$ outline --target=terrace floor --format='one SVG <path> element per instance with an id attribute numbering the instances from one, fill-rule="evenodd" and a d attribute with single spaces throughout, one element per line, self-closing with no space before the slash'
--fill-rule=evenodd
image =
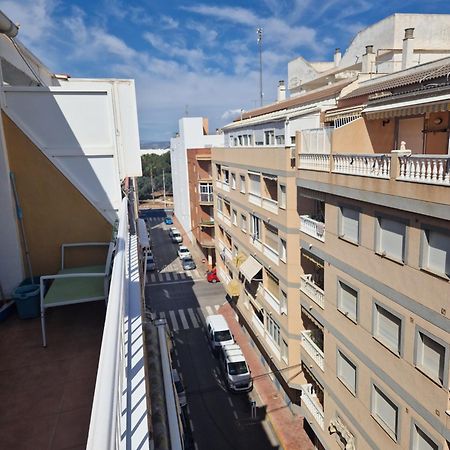
<path id="1" fill-rule="evenodd" d="M 103 301 L 48 309 L 46 316 L 48 348 L 43 348 L 41 340 L 40 319 L 20 320 L 15 312 L 0 325 L 0 449 L 84 449 L 86 445 L 95 383 L 106 309 Z"/>

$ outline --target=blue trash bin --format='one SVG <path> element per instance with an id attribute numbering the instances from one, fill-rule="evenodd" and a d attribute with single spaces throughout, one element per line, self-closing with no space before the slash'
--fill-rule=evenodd
<path id="1" fill-rule="evenodd" d="M 13 297 L 15 301 L 18 314 L 21 319 L 35 318 L 40 316 L 40 284 L 26 284 L 27 280 L 26 280 L 13 291 Z"/>

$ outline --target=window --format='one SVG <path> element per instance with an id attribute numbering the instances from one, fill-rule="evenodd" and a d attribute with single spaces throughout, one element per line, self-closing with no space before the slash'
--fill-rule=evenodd
<path id="1" fill-rule="evenodd" d="M 281 313 L 287 315 L 288 311 L 287 302 L 287 295 L 284 291 L 280 289 L 280 305 Z"/>
<path id="2" fill-rule="evenodd" d="M 340 225 L 339 236 L 352 242 L 357 243 L 359 242 L 359 211 L 345 207 L 340 208 Z"/>
<path id="3" fill-rule="evenodd" d="M 401 348 L 401 327 L 402 323 L 401 319 L 396 316 L 378 304 L 375 304 L 374 310 L 373 333 L 376 338 L 384 345 L 397 354 L 400 354 Z"/>
<path id="4" fill-rule="evenodd" d="M 200 183 L 200 202 L 212 202 L 213 200 L 213 189 L 212 184 L 202 183 Z"/>
<path id="5" fill-rule="evenodd" d="M 246 186 L 245 175 L 240 175 L 240 192 L 244 194 L 245 194 L 246 190 Z"/>
<path id="6" fill-rule="evenodd" d="M 344 315 L 350 319 L 355 322 L 357 321 L 357 307 L 358 295 L 357 291 L 341 281 L 338 281 L 338 308 Z"/>
<path id="7" fill-rule="evenodd" d="M 375 419 L 392 438 L 396 440 L 398 427 L 398 408 L 377 386 L 373 385 L 372 396 L 372 414 Z"/>
<path id="8" fill-rule="evenodd" d="M 232 211 L 232 222 L 234 226 L 237 226 L 237 212 L 234 208 Z"/>
<path id="9" fill-rule="evenodd" d="M 376 251 L 384 256 L 392 258 L 398 261 L 404 261 L 405 246 L 406 226 L 404 223 L 382 217 L 378 217 L 378 227 Z"/>
<path id="10" fill-rule="evenodd" d="M 238 138 L 236 137 L 234 137 L 234 146 L 238 146 Z"/>
<path id="11" fill-rule="evenodd" d="M 278 229 L 275 227 L 267 223 L 264 223 L 265 227 L 265 232 L 264 241 L 265 245 L 271 248 L 274 252 L 278 252 L 279 242 L 278 233 Z"/>
<path id="12" fill-rule="evenodd" d="M 229 184 L 230 182 L 229 175 L 229 171 L 225 169 L 223 171 L 223 180 L 225 184 Z"/>
<path id="13" fill-rule="evenodd" d="M 450 235 L 436 230 L 424 230 L 424 236 L 422 254 L 422 260 L 421 264 L 423 268 L 428 269 L 433 272 L 450 277 Z"/>
<path id="14" fill-rule="evenodd" d="M 340 381 L 354 394 L 356 394 L 356 368 L 355 364 L 346 357 L 342 352 L 338 350 L 337 355 L 337 376 Z"/>
<path id="15" fill-rule="evenodd" d="M 241 214 L 241 230 L 245 233 L 247 233 L 247 218 L 245 214 Z"/>
<path id="16" fill-rule="evenodd" d="M 218 196 L 217 199 L 217 209 L 219 212 L 223 212 L 223 200 L 222 198 Z"/>
<path id="17" fill-rule="evenodd" d="M 269 314 L 266 314 L 266 330 L 267 330 L 269 334 L 277 345 L 278 346 L 280 346 L 280 327 L 272 318 Z"/>
<path id="18" fill-rule="evenodd" d="M 220 164 L 216 164 L 217 178 L 217 180 L 221 180 L 221 166 Z"/>
<path id="19" fill-rule="evenodd" d="M 438 444 L 431 439 L 422 429 L 415 424 L 413 424 L 412 448 L 412 450 L 438 450 L 439 448 Z"/>
<path id="20" fill-rule="evenodd" d="M 417 338 L 418 340 L 416 350 L 416 365 L 421 371 L 440 384 L 443 384 L 445 356 L 446 350 L 444 346 L 437 342 L 428 335 L 423 332 L 419 331 Z"/>
<path id="21" fill-rule="evenodd" d="M 239 135 L 238 138 L 239 146 L 242 146 L 242 135 Z"/>
<path id="22" fill-rule="evenodd" d="M 277 145 L 284 145 L 285 141 L 285 136 L 283 135 L 277 135 L 276 137 L 276 141 Z"/>
<path id="23" fill-rule="evenodd" d="M 229 145 L 231 148 L 234 144 L 234 139 L 233 135 L 229 135 Z"/>
<path id="24" fill-rule="evenodd" d="M 280 242 L 279 255 L 280 259 L 284 262 L 286 262 L 287 254 L 286 240 L 280 238 Z"/>
<path id="25" fill-rule="evenodd" d="M 249 181 L 249 193 L 250 193 L 259 197 L 261 196 L 261 185 L 260 174 L 248 173 Z"/>
<path id="26" fill-rule="evenodd" d="M 231 173 L 231 187 L 232 189 L 236 189 L 236 177 L 235 173 Z"/>
<path id="27" fill-rule="evenodd" d="M 286 207 L 286 186 L 280 184 L 279 187 L 280 191 L 279 206 L 281 208 L 285 209 Z"/>
<path id="28" fill-rule="evenodd" d="M 261 240 L 261 219 L 253 215 L 251 215 L 251 232 L 253 240 Z"/>
<path id="29" fill-rule="evenodd" d="M 264 144 L 267 145 L 274 145 L 274 130 L 267 130 L 269 131 L 264 131 Z"/>
<path id="30" fill-rule="evenodd" d="M 288 363 L 288 346 L 287 342 L 283 339 L 281 341 L 281 356 L 284 362 Z"/>
<path id="31" fill-rule="evenodd" d="M 279 280 L 273 273 L 266 269 L 265 271 L 266 275 L 265 282 L 265 286 L 266 290 L 270 292 L 275 298 L 278 303 L 279 301 L 279 294 L 280 290 L 279 285 Z"/>

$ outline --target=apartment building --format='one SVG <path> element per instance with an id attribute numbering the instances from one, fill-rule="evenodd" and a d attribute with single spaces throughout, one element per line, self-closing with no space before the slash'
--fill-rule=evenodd
<path id="1" fill-rule="evenodd" d="M 174 138 L 170 140 L 171 169 L 174 205 L 174 212 L 184 231 L 185 235 L 191 242 L 195 242 L 194 231 L 199 226 L 199 222 L 192 223 L 191 206 L 194 200 L 191 196 L 192 194 L 188 188 L 190 183 L 188 165 L 188 149 L 209 149 L 213 146 L 219 146 L 223 145 L 223 134 L 208 134 L 208 119 L 199 117 L 184 117 L 179 120 L 179 130 Z"/>
<path id="2" fill-rule="evenodd" d="M 450 239 L 449 58 L 443 58 L 420 65 L 406 63 L 404 69 L 384 76 L 365 77 L 354 73 L 328 86 L 320 75 L 310 81 L 314 88 L 261 109 L 250 111 L 224 129 L 226 147 L 212 149 L 216 228 L 217 271 L 234 301 L 237 313 L 287 395 L 298 406 L 305 428 L 318 449 L 447 449 L 450 441 L 449 368 L 450 341 L 448 312 L 450 305 L 449 264 Z M 374 53 L 371 45 L 365 48 L 366 69 Z M 407 41 L 400 56 L 407 60 L 411 54 Z M 397 30 L 409 41 L 408 32 Z"/>
<path id="3" fill-rule="evenodd" d="M 211 156 L 211 148 L 202 148 L 198 149 L 187 149 L 187 156 L 191 221 L 190 227 L 194 238 L 194 242 L 202 253 L 210 268 L 215 266 L 214 222 L 213 199 L 213 190 Z"/>

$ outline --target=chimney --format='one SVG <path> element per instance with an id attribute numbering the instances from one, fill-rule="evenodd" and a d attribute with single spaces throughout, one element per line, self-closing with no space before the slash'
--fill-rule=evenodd
<path id="1" fill-rule="evenodd" d="M 280 80 L 278 84 L 277 95 L 277 102 L 282 102 L 280 101 L 286 100 L 286 89 L 284 80 Z"/>
<path id="2" fill-rule="evenodd" d="M 373 50 L 373 45 L 367 45 L 366 48 L 366 52 L 362 57 L 362 73 L 371 73 L 375 72 L 375 58 L 376 56 Z"/>
<path id="3" fill-rule="evenodd" d="M 336 48 L 335 50 L 334 57 L 334 65 L 336 68 L 339 64 L 341 60 L 341 53 L 340 48 Z"/>
<path id="4" fill-rule="evenodd" d="M 403 40 L 402 63 L 402 69 L 408 68 L 414 65 L 413 60 L 414 46 L 413 42 L 414 36 L 414 28 L 405 28 L 405 35 Z"/>

